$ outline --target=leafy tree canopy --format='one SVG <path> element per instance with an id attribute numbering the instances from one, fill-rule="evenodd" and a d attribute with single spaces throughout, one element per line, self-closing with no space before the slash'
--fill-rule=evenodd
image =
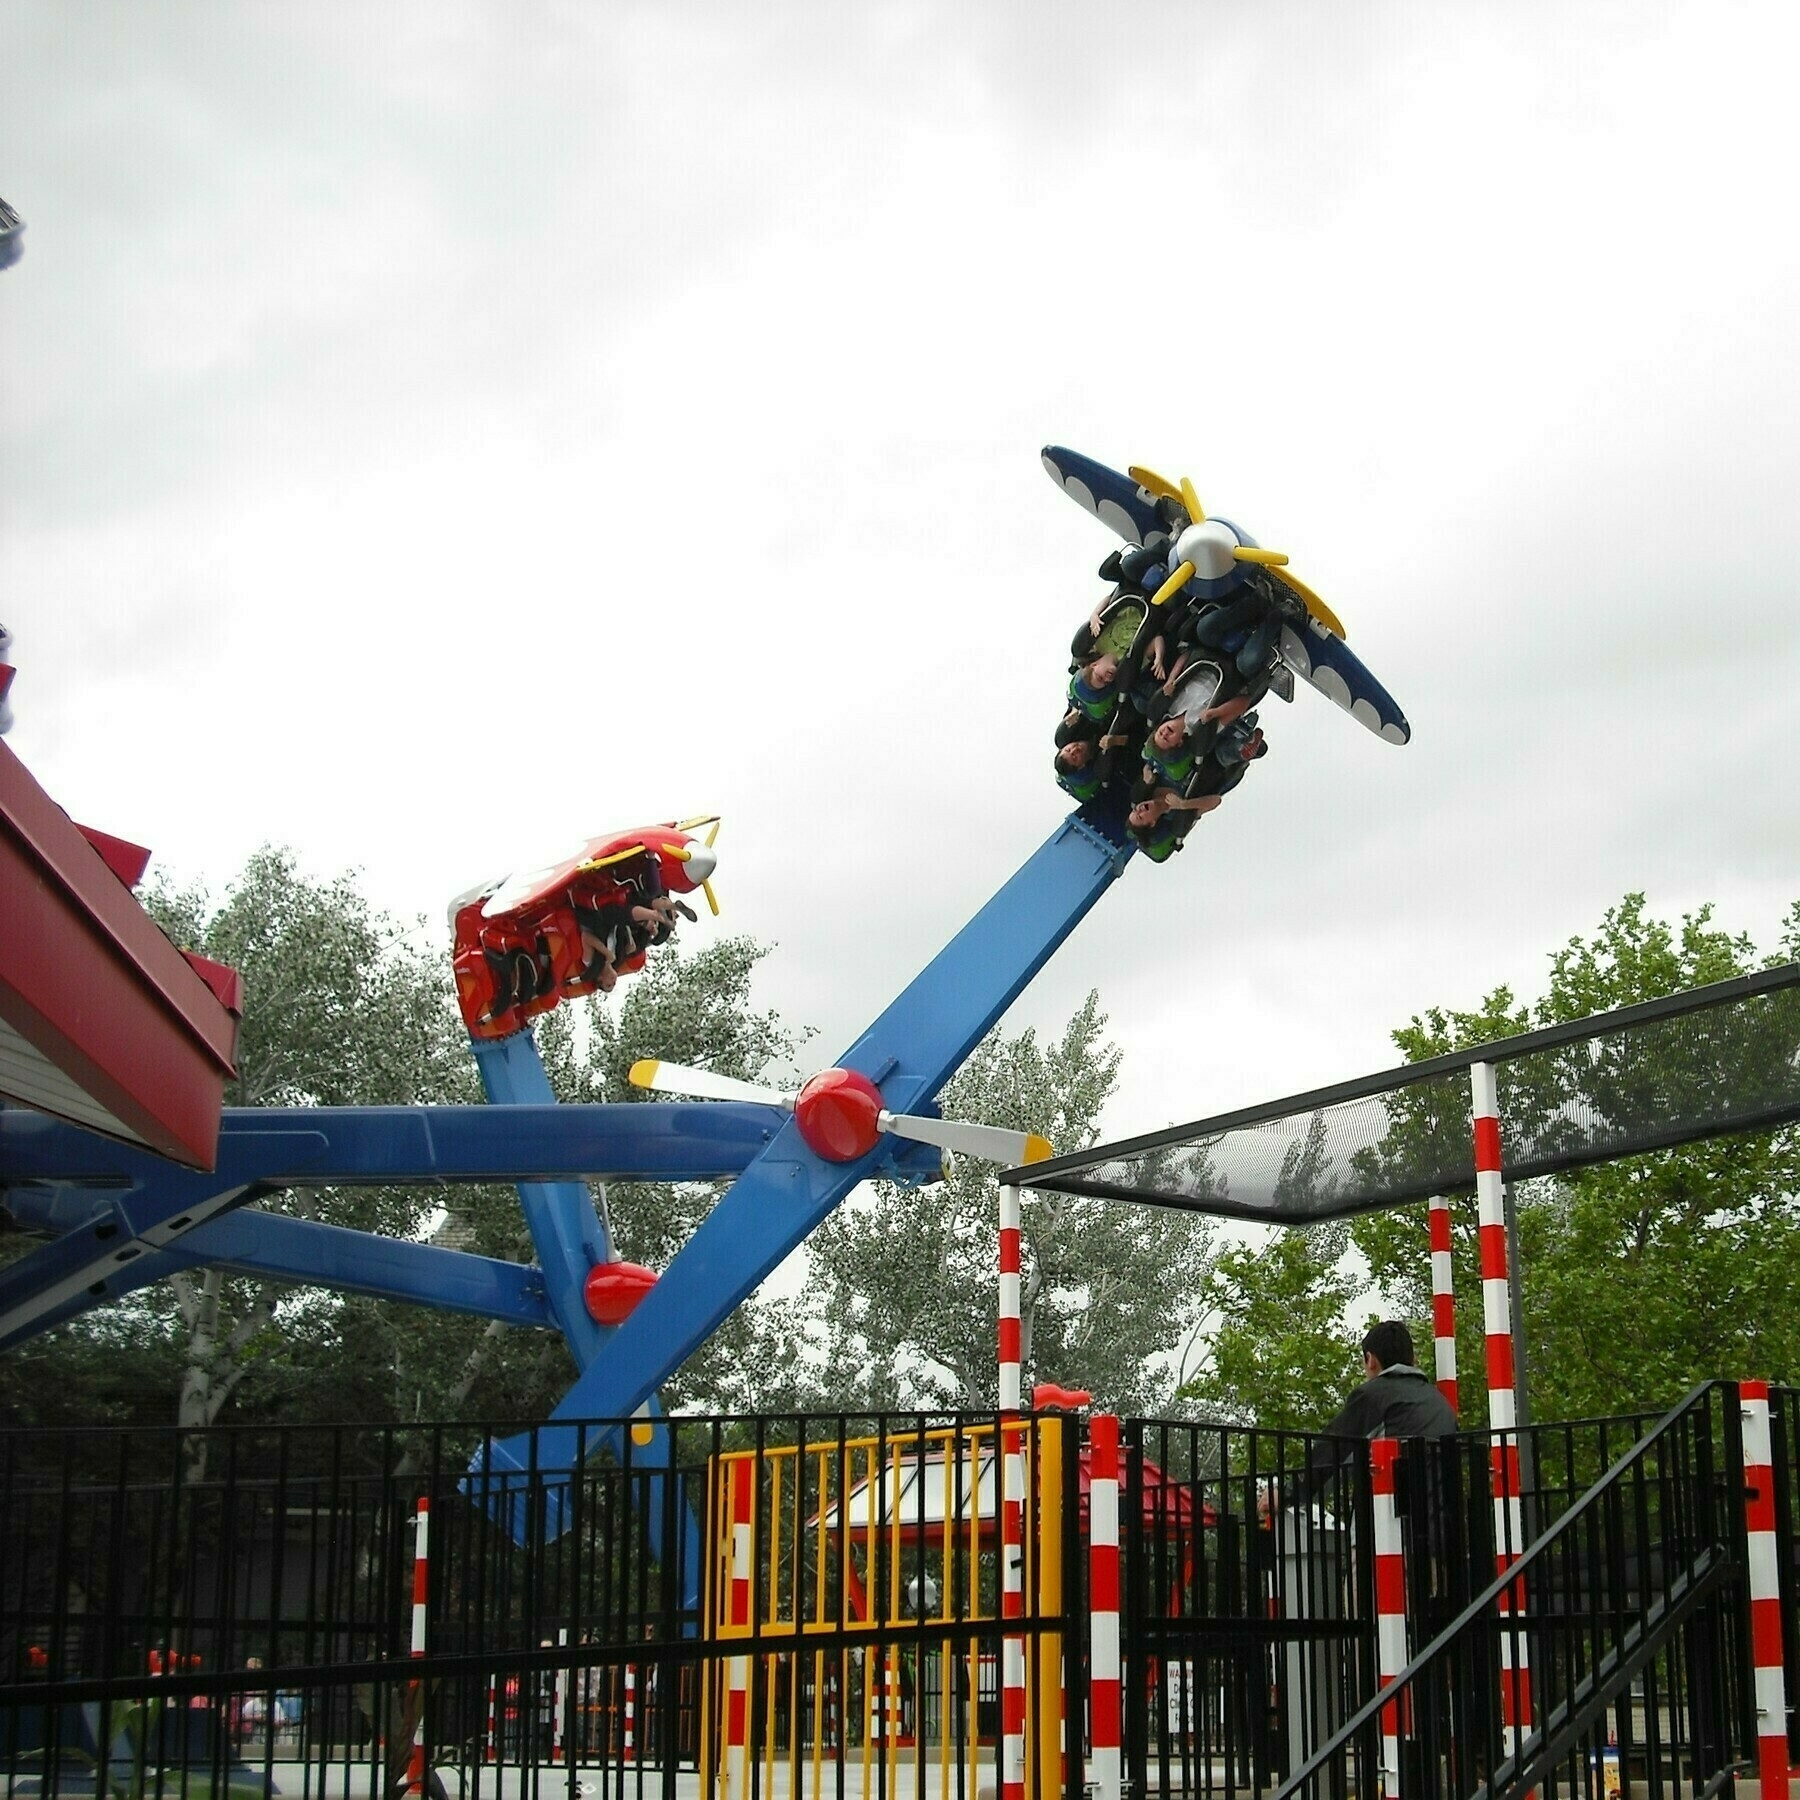
<path id="1" fill-rule="evenodd" d="M 1663 1409 L 1695 1381 L 1713 1375 L 1800 1379 L 1800 1310 L 1792 1302 L 1800 1262 L 1800 1134 L 1789 1128 L 1648 1153 L 1517 1188 L 1525 1361 L 1532 1416 L 1546 1420 Z M 1283 1232 L 1222 1253 L 1208 1286 L 1207 1359 L 1183 1395 L 1210 1412 L 1271 1425 L 1319 1425 L 1360 1375 L 1353 1320 L 1382 1311 L 1409 1320 L 1423 1367 L 1432 1362 L 1428 1210 L 1423 1202 L 1333 1226 Z M 1652 1127 L 1708 1093 L 1790 1089 L 1800 1040 L 1796 998 L 1789 994 L 1693 1025 L 1501 1066 L 1502 1133 L 1554 1144 L 1558 1134 Z M 1532 1005 L 1501 986 L 1468 1011 L 1434 1007 L 1393 1033 L 1409 1062 L 1712 983 L 1800 955 L 1800 906 L 1788 915 L 1774 953 L 1761 959 L 1751 939 L 1721 930 L 1706 907 L 1674 924 L 1654 917 L 1636 893 L 1606 912 L 1597 931 L 1552 953 L 1547 993 Z M 1445 1143 L 1467 1144 L 1470 1098 L 1462 1079 L 1392 1097 L 1387 1138 L 1364 1155 L 1364 1175 L 1440 1165 Z M 1463 1423 L 1486 1423 L 1480 1255 L 1473 1195 L 1451 1197 Z M 1300 1192 L 1308 1181 L 1307 1146 L 1296 1146 L 1283 1182 Z"/>

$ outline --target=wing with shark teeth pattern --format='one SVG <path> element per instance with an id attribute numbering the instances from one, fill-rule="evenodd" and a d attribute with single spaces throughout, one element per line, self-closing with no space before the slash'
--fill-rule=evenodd
<path id="1" fill-rule="evenodd" d="M 1155 495 L 1127 476 L 1077 452 L 1055 445 L 1042 449 L 1043 466 L 1062 491 L 1130 544 L 1166 543 L 1169 534 L 1155 508 Z"/>
<path id="2" fill-rule="evenodd" d="M 1410 726 L 1393 698 L 1347 645 L 1315 619 L 1308 618 L 1302 625 L 1283 624 L 1279 649 L 1283 663 L 1384 741 L 1404 746 L 1410 739 Z"/>

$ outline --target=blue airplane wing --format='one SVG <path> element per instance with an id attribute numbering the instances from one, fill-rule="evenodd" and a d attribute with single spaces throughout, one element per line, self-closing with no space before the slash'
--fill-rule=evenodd
<path id="1" fill-rule="evenodd" d="M 1167 540 L 1168 531 L 1155 510 L 1154 496 L 1129 477 L 1077 452 L 1053 445 L 1042 449 L 1043 466 L 1062 491 L 1130 543 L 1142 545 Z"/>
<path id="2" fill-rule="evenodd" d="M 1280 657 L 1293 671 L 1385 741 L 1400 745 L 1410 741 L 1410 725 L 1388 692 L 1343 641 L 1316 620 L 1310 618 L 1301 625 L 1283 625 L 1280 643 Z"/>

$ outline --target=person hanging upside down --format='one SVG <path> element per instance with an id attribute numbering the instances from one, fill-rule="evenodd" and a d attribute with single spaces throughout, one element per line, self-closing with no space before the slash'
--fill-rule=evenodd
<path id="1" fill-rule="evenodd" d="M 583 978 L 592 981 L 603 992 L 611 992 L 622 965 L 649 945 L 657 929 L 668 927 L 666 918 L 656 907 L 622 899 L 595 907 L 576 903 L 572 908 L 579 929 L 584 960 Z"/>
<path id="2" fill-rule="evenodd" d="M 1073 739 L 1057 749 L 1054 760 L 1055 776 L 1059 785 L 1080 803 L 1085 804 L 1097 797 L 1104 783 L 1099 766 L 1095 740 L 1086 737 Z"/>
<path id="3" fill-rule="evenodd" d="M 1197 750 L 1184 715 L 1176 713 L 1158 723 L 1149 733 L 1143 746 L 1140 788 L 1148 792 L 1162 787 L 1178 792 L 1184 790 L 1194 771 Z"/>
<path id="4" fill-rule="evenodd" d="M 1155 862 L 1163 862 L 1181 847 L 1187 833 L 1198 818 L 1221 805 L 1221 796 L 1214 794 L 1194 796 L 1177 795 L 1168 790 L 1160 790 L 1133 805 L 1128 815 L 1130 834 L 1140 849 Z"/>
<path id="5" fill-rule="evenodd" d="M 1103 653 L 1077 668 L 1071 675 L 1068 691 L 1070 710 L 1081 714 L 1098 725 L 1106 724 L 1116 708 L 1118 696 L 1113 690 L 1119 671 L 1119 659 L 1110 653 Z"/>
<path id="6" fill-rule="evenodd" d="M 1139 784 L 1127 821 L 1133 840 L 1153 861 L 1162 862 L 1175 852 L 1199 818 L 1221 805 L 1224 796 L 1242 780 L 1249 763 L 1267 753 L 1267 741 L 1251 714 L 1224 731 L 1208 753 L 1195 758 L 1193 772 L 1179 795 L 1167 786 Z"/>

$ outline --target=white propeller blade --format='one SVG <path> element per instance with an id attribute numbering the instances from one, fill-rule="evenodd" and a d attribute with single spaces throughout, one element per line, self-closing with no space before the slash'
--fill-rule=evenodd
<path id="1" fill-rule="evenodd" d="M 791 1109 L 795 1096 L 769 1087 L 696 1068 L 645 1058 L 633 1064 L 628 1077 L 632 1084 L 642 1089 L 688 1097 L 780 1105 Z"/>
<path id="2" fill-rule="evenodd" d="M 1006 1166 L 1017 1166 L 1048 1159 L 1053 1153 L 1050 1143 L 1039 1135 L 967 1122 L 894 1114 L 883 1110 L 877 1119 L 881 1130 L 899 1137 Z M 631 1066 L 628 1080 L 641 1089 L 696 1098 L 780 1105 L 792 1109 L 798 1096 L 758 1084 L 688 1066 L 644 1058 Z"/>
<path id="3" fill-rule="evenodd" d="M 968 1122 L 892 1114 L 885 1111 L 880 1116 L 881 1127 L 894 1135 L 1010 1167 L 1046 1160 L 1053 1154 L 1051 1145 L 1039 1135 Z"/>

